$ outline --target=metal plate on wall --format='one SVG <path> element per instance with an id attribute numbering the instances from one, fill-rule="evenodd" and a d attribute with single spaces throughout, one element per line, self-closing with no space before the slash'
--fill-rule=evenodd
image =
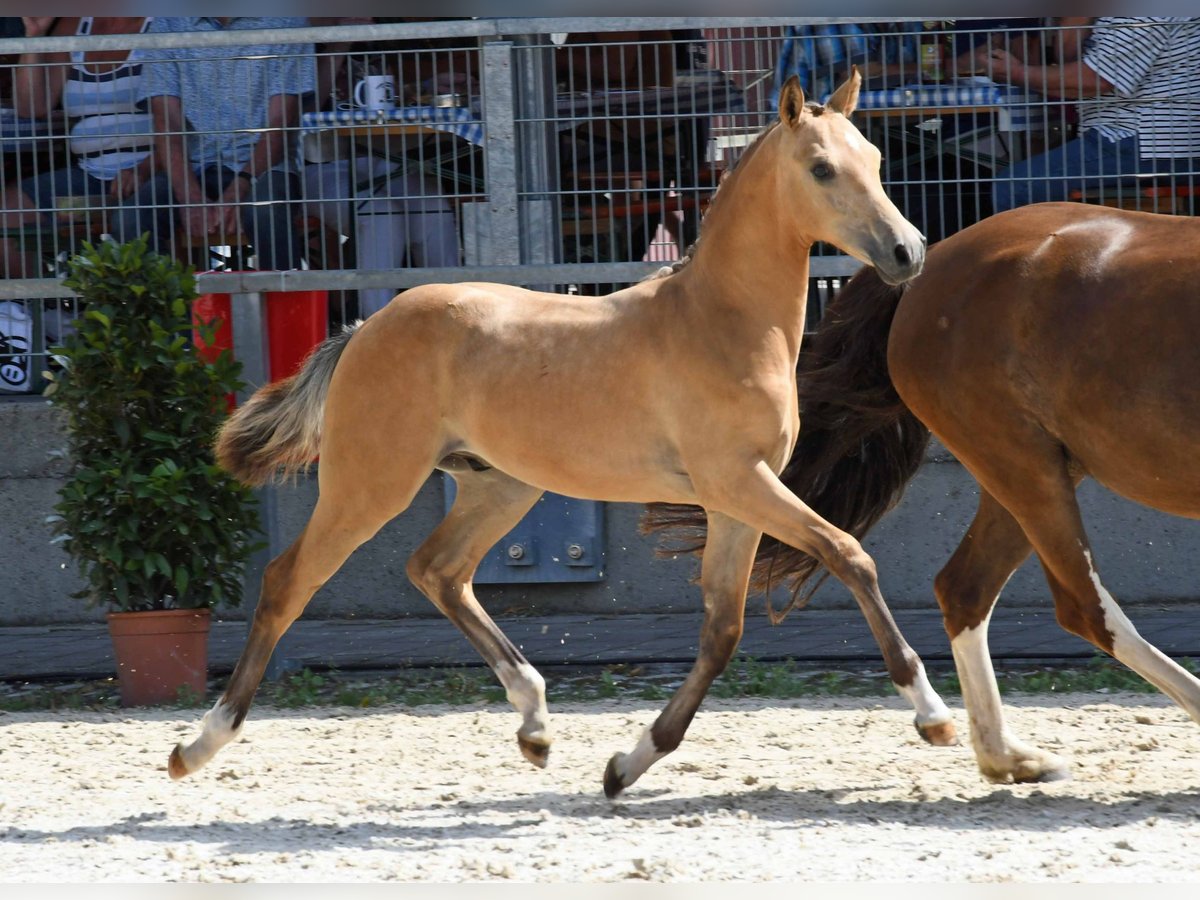
<path id="1" fill-rule="evenodd" d="M 524 518 L 487 553 L 477 569 L 474 584 L 582 582 L 602 581 L 604 576 L 604 510 L 602 502 L 576 499 L 546 492 Z M 446 512 L 450 510 L 456 495 L 456 485 L 452 477 L 443 473 Z"/>

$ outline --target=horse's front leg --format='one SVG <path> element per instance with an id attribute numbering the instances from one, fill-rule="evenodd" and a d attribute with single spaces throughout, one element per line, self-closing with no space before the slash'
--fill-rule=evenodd
<path id="1" fill-rule="evenodd" d="M 680 744 L 690 723 L 713 681 L 727 666 L 741 638 L 748 579 L 762 533 L 722 514 L 710 513 L 708 517 L 708 533 L 701 578 L 705 614 L 701 633 L 699 653 L 692 670 L 652 726 L 644 732 L 634 750 L 630 754 L 618 753 L 609 761 L 604 778 L 604 792 L 611 799 L 633 783 L 655 762 L 671 752 Z"/>
<path id="2" fill-rule="evenodd" d="M 916 709 L 915 725 L 921 736 L 931 744 L 950 745 L 958 742 L 950 712 L 929 682 L 920 658 L 903 637 L 881 595 L 874 562 L 854 537 L 827 522 L 792 493 L 778 478 L 765 462 L 761 462 L 744 478 L 727 480 L 714 487 L 710 504 L 772 536 L 817 558 L 851 591 L 880 647 L 887 669 L 896 689 Z"/>
<path id="3" fill-rule="evenodd" d="M 470 582 L 485 553 L 524 516 L 543 492 L 495 470 L 474 471 L 464 467 L 451 470 L 459 489 L 453 507 L 444 520 L 410 558 L 407 569 L 410 579 L 465 635 L 503 684 L 508 700 L 523 718 L 517 735 L 520 752 L 537 767 L 545 767 L 551 745 L 544 679 L 502 632 L 478 602 Z"/>

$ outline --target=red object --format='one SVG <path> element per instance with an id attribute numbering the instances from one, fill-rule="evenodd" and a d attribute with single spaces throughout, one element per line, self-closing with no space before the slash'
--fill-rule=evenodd
<path id="1" fill-rule="evenodd" d="M 201 700 L 205 699 L 207 682 L 207 650 L 211 616 L 209 608 L 128 612 L 109 612 L 107 618 L 116 661 L 121 705 L 127 707 L 172 703 L 178 701 L 180 688 L 187 688 L 192 696 Z"/>
<path id="2" fill-rule="evenodd" d="M 270 382 L 282 380 L 296 373 L 311 351 L 327 337 L 328 323 L 328 300 L 326 291 L 286 291 L 265 293 L 269 353 L 268 370 Z M 197 323 L 220 319 L 212 344 L 202 343 L 197 333 L 192 334 L 203 358 L 212 362 L 223 349 L 234 350 L 231 321 L 231 295 L 226 292 L 200 295 L 193 303 L 193 318 Z"/>

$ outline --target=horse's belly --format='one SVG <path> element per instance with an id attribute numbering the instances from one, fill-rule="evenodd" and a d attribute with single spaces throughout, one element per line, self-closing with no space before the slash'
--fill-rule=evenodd
<path id="1" fill-rule="evenodd" d="M 499 456 L 494 465 L 514 478 L 552 492 L 581 499 L 638 503 L 661 502 L 696 502 L 690 479 L 685 473 L 643 463 L 631 465 L 627 459 L 615 460 L 594 456 L 568 458 L 554 454 L 526 454 Z"/>

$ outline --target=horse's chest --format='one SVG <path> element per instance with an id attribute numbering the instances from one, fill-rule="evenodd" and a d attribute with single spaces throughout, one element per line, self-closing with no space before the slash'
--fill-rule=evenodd
<path id="1" fill-rule="evenodd" d="M 782 465 L 790 455 L 798 436 L 799 428 L 798 405 L 794 384 L 786 384 L 776 390 L 769 387 L 749 391 L 738 406 L 736 429 L 742 440 L 750 442 L 763 456 L 774 464 Z"/>

